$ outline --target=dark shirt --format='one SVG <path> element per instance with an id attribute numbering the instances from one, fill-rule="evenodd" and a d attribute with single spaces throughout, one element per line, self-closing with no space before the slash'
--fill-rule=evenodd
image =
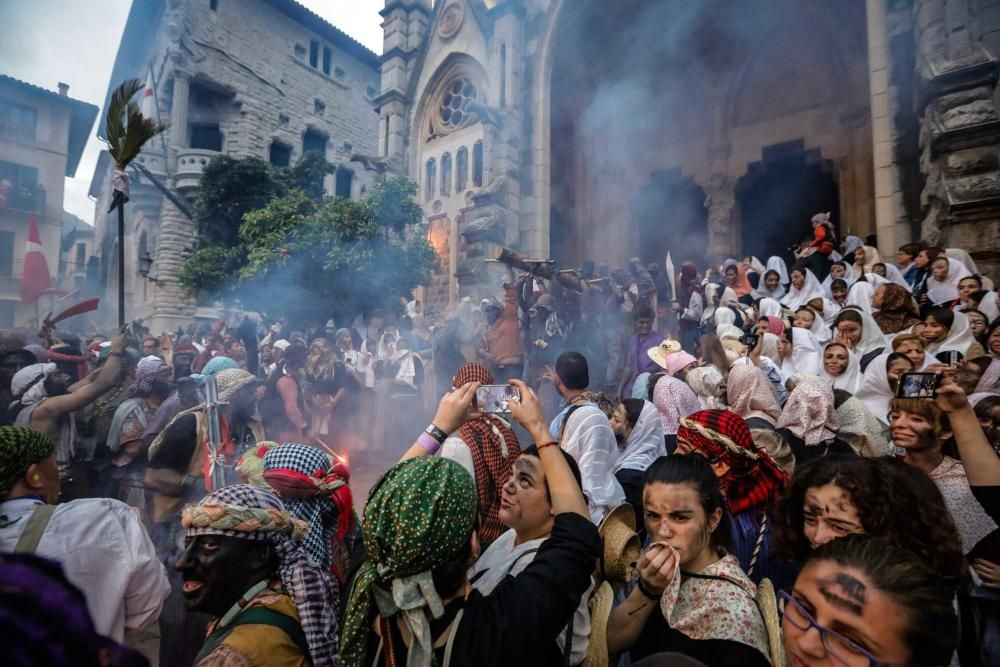
<path id="1" fill-rule="evenodd" d="M 664 652 L 676 652 L 693 658 L 711 666 L 738 665 L 745 667 L 770 667 L 770 660 L 756 649 L 748 645 L 732 640 L 717 639 L 695 640 L 669 627 L 661 612 L 654 610 L 644 627 L 638 639 L 628 653 L 633 663 L 649 655 Z"/>
<path id="2" fill-rule="evenodd" d="M 1000 523 L 1000 486 L 971 486 L 972 494 L 980 504 L 984 510 L 995 522 Z"/>
<path id="3" fill-rule="evenodd" d="M 555 517 L 550 537 L 540 546 L 534 560 L 516 577 L 508 576 L 486 597 L 474 589 L 465 600 L 463 615 L 455 632 L 451 667 L 473 666 L 480 667 L 548 667 L 565 664 L 555 641 L 573 616 L 583 594 L 589 586 L 595 562 L 601 552 L 601 542 L 596 528 L 590 520 L 572 513 L 562 513 Z M 367 648 L 367 665 L 385 665 L 384 655 L 377 664 L 374 660 L 380 639 L 372 633 Z M 437 664 L 443 665 L 445 646 L 435 649 Z M 435 642 L 446 628 L 431 626 Z"/>
<path id="4" fill-rule="evenodd" d="M 182 472 L 187 471 L 194 453 L 197 439 L 197 422 L 194 414 L 188 414 L 178 418 L 167 429 L 163 436 L 163 440 L 150 459 L 148 467 L 156 469 L 167 468 Z"/>
<path id="5" fill-rule="evenodd" d="M 812 445 L 806 445 L 804 441 L 786 428 L 776 430 L 788 444 L 794 455 L 797 465 L 823 456 L 834 455 L 856 456 L 857 454 L 850 445 L 836 438 Z"/>

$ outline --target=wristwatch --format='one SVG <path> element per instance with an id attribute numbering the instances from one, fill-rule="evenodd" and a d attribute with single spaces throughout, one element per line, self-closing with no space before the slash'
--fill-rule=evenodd
<path id="1" fill-rule="evenodd" d="M 440 444 L 444 443 L 448 436 L 448 433 L 437 427 L 434 423 L 430 423 L 424 431 Z"/>

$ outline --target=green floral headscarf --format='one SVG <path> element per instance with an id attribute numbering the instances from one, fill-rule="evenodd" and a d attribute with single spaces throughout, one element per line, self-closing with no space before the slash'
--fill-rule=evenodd
<path id="1" fill-rule="evenodd" d="M 431 664 L 433 644 L 425 608 L 437 619 L 443 612 L 443 605 L 433 585 L 431 571 L 454 557 L 467 543 L 474 527 L 477 503 L 474 481 L 471 475 L 456 462 L 434 456 L 421 456 L 397 464 L 380 479 L 372 490 L 363 518 L 362 530 L 368 556 L 357 575 L 348 604 L 341 647 L 342 666 L 363 667 L 366 663 L 366 646 L 372 618 L 376 611 L 386 618 L 402 613 L 413 635 L 407 663 L 412 667 Z"/>
<path id="2" fill-rule="evenodd" d="M 51 456 L 55 449 L 52 440 L 46 435 L 28 428 L 13 426 L 2 426 L 0 430 L 0 501 L 5 500 L 15 485 L 24 477 L 30 466 Z"/>

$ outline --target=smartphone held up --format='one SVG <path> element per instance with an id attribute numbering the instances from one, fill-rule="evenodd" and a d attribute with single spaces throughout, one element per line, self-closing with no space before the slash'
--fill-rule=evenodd
<path id="1" fill-rule="evenodd" d="M 518 388 L 511 385 L 481 385 L 476 392 L 476 404 L 479 410 L 484 413 L 500 414 L 501 413 L 510 413 L 509 404 L 511 401 L 520 402 L 520 393 Z"/>

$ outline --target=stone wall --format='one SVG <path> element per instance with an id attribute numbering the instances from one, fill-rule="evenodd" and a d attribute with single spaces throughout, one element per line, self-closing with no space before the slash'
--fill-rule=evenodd
<path id="1" fill-rule="evenodd" d="M 354 48 L 310 29 L 263 0 L 218 3 L 217 11 L 201 0 L 170 0 L 153 34 L 146 36 L 152 46 L 146 61 L 157 75 L 157 99 L 160 118 L 172 127 L 162 140 L 155 139 L 143 154 L 161 168 L 150 170 L 192 203 L 196 195 L 201 165 L 215 153 L 190 148 L 192 123 L 218 124 L 222 137 L 222 153 L 268 160 L 272 141 L 291 148 L 291 163 L 303 155 L 303 136 L 309 131 L 327 137 L 325 158 L 339 168 L 352 171 L 351 197 L 363 197 L 374 183 L 374 175 L 349 160 L 353 154 L 376 155 L 378 144 L 378 116 L 372 101 L 379 88 L 379 74 L 373 53 L 359 59 Z M 145 232 L 155 261 L 149 274 L 158 280 L 147 284 L 130 265 L 129 313 L 144 318 L 154 331 L 170 329 L 195 316 L 196 304 L 179 286 L 175 275 L 196 244 L 194 226 L 175 206 L 165 201 L 147 181 L 136 185 L 148 201 L 143 200 L 142 215 L 132 221 L 127 237 L 133 246 Z M 323 185 L 332 195 L 337 177 L 330 175 Z M 311 49 L 317 48 L 317 65 L 310 64 Z M 98 225 L 107 231 L 109 221 L 103 219 Z M 117 279 L 112 273 L 107 277 L 111 285 Z M 329 67 L 324 61 L 329 50 Z"/>

